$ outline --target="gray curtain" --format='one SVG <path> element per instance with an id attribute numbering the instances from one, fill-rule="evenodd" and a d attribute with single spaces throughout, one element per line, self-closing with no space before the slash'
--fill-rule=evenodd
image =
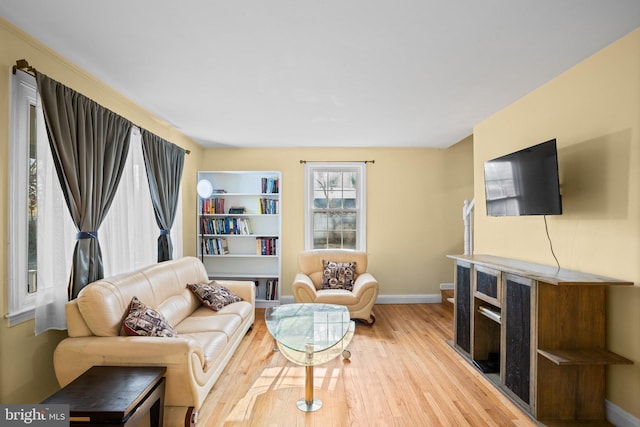
<path id="1" fill-rule="evenodd" d="M 110 207 L 120 180 L 129 149 L 130 135 L 132 126 L 130 122 L 71 89 L 36 71 L 38 90 L 41 97 L 47 132 L 56 170 L 69 211 L 78 230 L 69 285 L 69 299 L 75 298 L 80 290 L 89 283 L 104 277 L 102 256 L 97 232 Z"/>
<path id="2" fill-rule="evenodd" d="M 158 262 L 172 259 L 173 249 L 170 233 L 175 217 L 184 162 L 185 150 L 147 131 L 142 129 L 143 150 L 146 172 L 157 224 L 160 229 L 160 234 L 158 238 Z"/>

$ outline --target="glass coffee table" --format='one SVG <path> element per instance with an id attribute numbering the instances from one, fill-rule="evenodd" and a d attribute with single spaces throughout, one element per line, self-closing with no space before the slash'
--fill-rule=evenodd
<path id="1" fill-rule="evenodd" d="M 310 412 L 318 410 L 322 405 L 321 400 L 314 398 L 313 387 L 313 367 L 329 361 L 341 354 L 346 360 L 352 355 L 346 348 L 353 336 L 355 329 L 355 323 L 350 318 L 348 309 L 344 306 L 329 304 L 287 304 L 267 308 L 265 312 L 265 317 L 267 328 L 276 341 L 280 352 L 291 362 L 305 366 L 306 370 L 305 385 L 305 397 L 297 401 L 297 406 L 301 411 Z"/>

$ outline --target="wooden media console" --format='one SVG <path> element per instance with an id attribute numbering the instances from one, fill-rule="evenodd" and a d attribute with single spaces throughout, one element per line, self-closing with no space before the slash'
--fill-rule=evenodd
<path id="1" fill-rule="evenodd" d="M 607 426 L 605 407 L 605 369 L 608 364 L 633 364 L 629 360 L 606 349 L 606 287 L 617 285 L 633 285 L 633 283 L 590 274 L 489 255 L 450 255 L 455 261 L 454 348 L 480 369 L 501 390 L 538 420 L 548 425 L 590 422 Z"/>

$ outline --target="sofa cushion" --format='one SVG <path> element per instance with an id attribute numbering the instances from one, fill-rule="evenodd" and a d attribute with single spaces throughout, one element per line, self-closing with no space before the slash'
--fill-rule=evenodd
<path id="1" fill-rule="evenodd" d="M 226 288 L 218 284 L 214 281 L 204 284 L 187 284 L 187 286 L 206 307 L 214 311 L 219 311 L 224 307 L 235 302 L 238 302 L 242 300 L 241 298 Z"/>
<path id="2" fill-rule="evenodd" d="M 178 335 L 175 329 L 171 326 L 160 312 L 149 307 L 134 296 L 131 301 L 129 311 L 122 325 L 124 332 L 128 335 L 152 336 L 161 337 L 175 337 Z"/>
<path id="3" fill-rule="evenodd" d="M 178 324 L 175 329 L 181 335 L 186 333 L 189 334 L 201 332 L 209 332 L 214 331 L 224 333 L 227 337 L 231 337 L 241 325 L 243 319 L 239 316 L 234 314 L 222 314 L 215 312 L 203 306 L 198 309 L 190 316 Z"/>
<path id="4" fill-rule="evenodd" d="M 353 285 L 356 277 L 356 262 L 339 262 L 322 259 L 323 267 L 323 275 L 321 289 L 344 289 L 350 291 L 353 289 Z"/>
<path id="5" fill-rule="evenodd" d="M 244 301 L 239 301 L 241 302 L 234 303 L 226 306 L 217 313 L 222 314 L 235 314 L 239 316 L 243 320 L 253 315 L 254 315 L 254 307 L 251 303 Z"/>
<path id="6" fill-rule="evenodd" d="M 317 296 L 314 302 L 321 304 L 336 304 L 340 305 L 351 306 L 358 303 L 359 299 L 353 292 L 342 289 L 324 289 L 317 292 Z"/>

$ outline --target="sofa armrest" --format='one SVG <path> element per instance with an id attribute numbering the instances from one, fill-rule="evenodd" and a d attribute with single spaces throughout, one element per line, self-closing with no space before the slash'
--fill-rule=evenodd
<path id="1" fill-rule="evenodd" d="M 355 296 L 359 298 L 366 292 L 370 289 L 375 289 L 376 295 L 377 297 L 378 286 L 378 282 L 370 273 L 366 272 L 359 275 L 357 277 L 352 291 Z"/>
<path id="2" fill-rule="evenodd" d="M 298 303 L 311 303 L 315 302 L 317 295 L 316 289 L 314 284 L 310 277 L 302 273 L 297 273 L 294 279 L 293 288 L 294 300 Z"/>
<path id="3" fill-rule="evenodd" d="M 255 300 L 256 296 L 255 283 L 251 281 L 224 280 L 223 280 L 215 280 L 215 282 L 225 287 L 234 293 L 239 296 L 245 301 L 250 302 L 255 308 Z"/>
<path id="4" fill-rule="evenodd" d="M 190 406 L 199 407 L 198 396 L 198 385 L 195 378 L 202 378 L 205 362 L 202 350 L 195 339 L 188 337 L 169 338 L 138 336 L 117 336 L 115 337 L 89 337 L 67 338 L 61 341 L 54 351 L 53 359 L 56 377 L 62 388 L 93 366 L 165 366 L 168 392 L 164 404 L 171 406 Z"/>

